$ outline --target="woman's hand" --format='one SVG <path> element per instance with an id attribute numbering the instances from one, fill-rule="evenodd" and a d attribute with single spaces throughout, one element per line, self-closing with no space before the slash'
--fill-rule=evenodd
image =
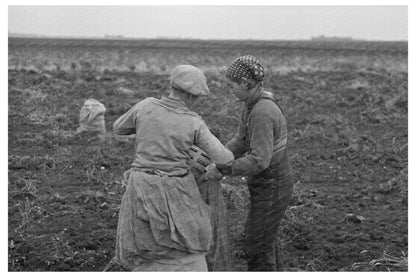
<path id="1" fill-rule="evenodd" d="M 217 168 L 215 164 L 216 163 L 213 163 L 209 165 L 205 168 L 205 173 L 203 177 L 203 180 L 217 179 L 218 180 L 222 178 L 223 176 L 219 170 Z"/>

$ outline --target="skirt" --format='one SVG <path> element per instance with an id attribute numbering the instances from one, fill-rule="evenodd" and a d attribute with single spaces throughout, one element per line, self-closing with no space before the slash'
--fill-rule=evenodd
<path id="1" fill-rule="evenodd" d="M 129 271 L 160 271 L 169 271 L 169 265 L 175 268 L 182 267 L 181 271 L 187 271 L 185 265 L 196 266 L 196 271 L 202 270 L 200 260 L 209 250 L 212 238 L 210 219 L 210 208 L 202 199 L 192 173 L 181 178 L 147 173 L 133 169 L 126 172 L 124 176 L 127 185 L 120 208 L 115 253 L 115 261 Z"/>

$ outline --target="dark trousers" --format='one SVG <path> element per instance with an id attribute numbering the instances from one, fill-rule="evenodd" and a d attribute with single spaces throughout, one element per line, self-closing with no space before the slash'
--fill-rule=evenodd
<path id="1" fill-rule="evenodd" d="M 279 246 L 277 244 L 278 227 L 282 218 L 284 217 L 285 211 L 291 199 L 293 190 L 293 177 L 289 162 L 276 168 L 270 168 L 263 172 L 248 179 L 248 186 L 250 194 L 250 209 L 246 225 L 245 249 L 248 266 L 248 271 L 276 271 L 281 270 Z"/>

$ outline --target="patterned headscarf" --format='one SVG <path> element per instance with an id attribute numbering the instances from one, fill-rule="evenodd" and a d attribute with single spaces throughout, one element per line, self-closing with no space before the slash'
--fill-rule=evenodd
<path id="1" fill-rule="evenodd" d="M 239 81 L 243 77 L 257 81 L 262 81 L 264 77 L 264 68 L 254 56 L 249 55 L 245 55 L 237 58 L 230 64 L 226 72 L 226 77 L 232 80 Z"/>

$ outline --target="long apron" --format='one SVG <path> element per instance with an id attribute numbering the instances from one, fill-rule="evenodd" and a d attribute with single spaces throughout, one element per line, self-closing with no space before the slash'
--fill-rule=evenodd
<path id="1" fill-rule="evenodd" d="M 124 177 L 127 184 L 120 208 L 115 255 L 116 262 L 131 271 L 206 271 L 205 255 L 209 249 L 211 242 L 210 207 L 202 200 L 192 173 L 182 177 L 170 176 L 144 172 L 132 169 L 126 172 Z"/>

